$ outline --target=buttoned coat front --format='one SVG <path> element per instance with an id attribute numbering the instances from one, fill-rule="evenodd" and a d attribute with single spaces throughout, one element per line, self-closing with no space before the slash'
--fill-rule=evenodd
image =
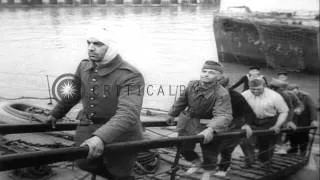
<path id="1" fill-rule="evenodd" d="M 140 119 L 140 114 L 144 92 L 144 80 L 142 74 L 135 68 L 126 62 L 118 55 L 109 63 L 96 67 L 94 63 L 88 60 L 83 60 L 79 65 L 75 74 L 75 79 L 74 81 L 75 89 L 73 97 L 63 99 L 52 111 L 52 115 L 56 118 L 61 118 L 76 104 L 81 100 L 83 107 L 78 116 L 81 123 L 85 123 L 92 122 L 93 124 L 89 126 L 78 126 L 75 138 L 76 144 L 79 145 L 87 139 L 93 136 L 97 136 L 101 138 L 105 145 L 110 143 L 137 140 L 142 139 L 142 125 Z M 118 162 L 120 159 L 109 158 L 107 169 L 113 174 L 122 176 L 131 172 L 126 172 L 135 157 L 134 153 L 133 155 L 127 158 L 127 162 Z M 105 154 L 105 158 L 111 155 Z"/>

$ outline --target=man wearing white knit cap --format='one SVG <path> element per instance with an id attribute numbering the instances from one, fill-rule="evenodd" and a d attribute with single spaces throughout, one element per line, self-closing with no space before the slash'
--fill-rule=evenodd
<path id="1" fill-rule="evenodd" d="M 137 153 L 131 150 L 112 152 L 104 152 L 104 145 L 116 142 L 122 142 L 142 139 L 142 125 L 140 119 L 140 112 L 142 105 L 144 90 L 144 79 L 141 73 L 134 67 L 122 59 L 118 52 L 117 46 L 113 33 L 106 29 L 97 29 L 90 32 L 87 39 L 88 49 L 88 59 L 83 59 L 76 70 L 74 83 L 76 88 L 72 97 L 62 99 L 53 110 L 50 117 L 49 122 L 55 123 L 57 119 L 61 119 L 69 110 L 81 100 L 83 107 L 78 116 L 81 123 L 92 124 L 88 126 L 79 125 L 76 132 L 75 139 L 77 146 L 89 146 L 89 151 L 87 159 L 78 160 L 77 164 L 80 168 L 98 175 L 106 177 L 110 180 L 130 180 L 135 179 L 132 175 L 134 164 L 136 159 Z"/>

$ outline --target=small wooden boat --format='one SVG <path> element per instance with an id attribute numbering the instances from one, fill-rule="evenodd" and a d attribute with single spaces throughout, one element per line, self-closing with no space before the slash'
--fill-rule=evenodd
<path id="1" fill-rule="evenodd" d="M 76 159 L 81 158 L 85 158 L 88 151 L 87 147 L 77 148 L 73 147 L 73 141 L 69 139 L 50 132 L 45 132 L 39 127 L 44 125 L 37 123 L 30 124 L 30 117 L 34 118 L 48 115 L 48 109 L 38 107 L 23 103 L 15 104 L 9 103 L 6 108 L 6 112 L 12 112 L 9 114 L 19 114 L 19 116 L 25 123 L 15 123 L 12 133 L 3 136 L 0 146 L 0 150 L 1 154 L 0 159 L 0 179 L 50 179 L 90 179 L 92 175 L 74 167 L 72 162 Z M 127 143 L 118 143 L 107 145 L 106 150 L 118 150 L 131 148 L 133 150 L 156 149 L 159 155 L 159 165 L 155 172 L 142 172 L 137 171 L 136 179 L 173 179 L 177 178 L 182 179 L 201 179 L 202 172 L 201 170 L 191 175 L 184 174 L 191 164 L 182 158 L 179 153 L 179 144 L 185 141 L 202 142 L 203 136 L 177 137 L 173 127 L 166 126 L 150 127 L 150 123 L 146 129 L 146 140 Z M 273 157 L 270 169 L 266 169 L 255 163 L 252 168 L 246 169 L 241 168 L 244 162 L 244 158 L 238 150 L 233 154 L 231 169 L 225 177 L 214 176 L 214 170 L 211 176 L 215 179 L 219 179 L 223 180 L 230 179 L 242 180 L 247 179 L 276 179 L 290 175 L 300 169 L 307 164 L 311 153 L 311 146 L 314 140 L 311 139 L 307 155 L 306 156 L 292 155 L 281 155 L 277 154 Z M 164 121 L 165 113 L 157 110 L 148 109 L 144 109 L 140 118 L 145 122 Z M 217 134 L 217 138 L 222 137 L 227 137 L 244 136 L 244 132 L 230 132 L 228 133 Z M 263 131 L 256 132 L 256 134 L 265 134 L 271 132 Z M 30 133 L 30 129 L 20 127 L 30 126 L 34 133 Z M 62 126 L 58 126 L 54 131 L 59 131 Z M 34 113 L 39 116 L 30 116 L 30 113 Z M 7 128 L 6 126 L 0 127 L 0 130 Z M 283 132 L 290 132 L 293 130 L 283 130 Z M 98 179 L 104 179 L 101 177 L 95 177 Z M 47 129 L 45 131 L 51 131 L 53 130 Z M 11 134 L 18 132 L 20 134 Z"/>

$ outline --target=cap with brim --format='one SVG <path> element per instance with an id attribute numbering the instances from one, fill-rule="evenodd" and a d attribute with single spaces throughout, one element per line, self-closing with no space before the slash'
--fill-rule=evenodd
<path id="1" fill-rule="evenodd" d="M 276 74 L 278 75 L 286 75 L 287 77 L 288 73 L 289 72 L 283 71 L 281 71 Z"/>
<path id="2" fill-rule="evenodd" d="M 202 69 L 210 69 L 218 71 L 221 73 L 223 73 L 223 66 L 218 62 L 212 61 L 208 60 L 210 61 L 206 61 L 203 66 Z"/>
<path id="3" fill-rule="evenodd" d="M 297 89 L 301 88 L 298 86 L 300 85 L 294 84 L 289 84 L 287 88 L 290 90 Z"/>
<path id="4" fill-rule="evenodd" d="M 250 65 L 249 70 L 255 70 L 253 69 L 259 70 L 261 69 L 257 66 L 251 66 Z"/>
<path id="5" fill-rule="evenodd" d="M 285 81 L 278 79 L 272 78 L 271 83 L 270 81 L 270 85 L 275 87 L 282 88 L 287 88 L 288 87 L 288 83 Z"/>

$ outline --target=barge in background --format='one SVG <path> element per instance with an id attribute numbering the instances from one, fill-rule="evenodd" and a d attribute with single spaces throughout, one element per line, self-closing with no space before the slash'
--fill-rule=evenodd
<path id="1" fill-rule="evenodd" d="M 286 0 L 279 2 L 272 0 L 267 1 L 249 0 L 236 1 L 222 0 L 220 6 L 219 12 L 214 14 L 214 22 L 213 24 L 216 43 L 220 61 L 236 62 L 251 65 L 258 65 L 272 68 L 283 71 L 293 71 L 297 72 L 304 71 L 314 73 L 320 72 L 320 63 L 319 56 L 320 52 L 319 45 L 320 41 L 319 26 L 319 0 L 311 0 L 307 3 L 302 0 Z"/>

